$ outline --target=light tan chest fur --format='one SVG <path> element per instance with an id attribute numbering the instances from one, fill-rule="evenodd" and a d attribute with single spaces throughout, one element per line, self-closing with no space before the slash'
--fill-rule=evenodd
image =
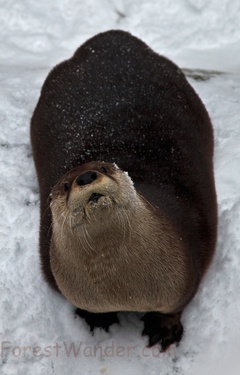
<path id="1" fill-rule="evenodd" d="M 93 312 L 122 311 L 159 311 L 165 313 L 175 311 L 190 292 L 188 288 L 191 272 L 186 269 L 187 259 L 182 247 L 181 239 L 173 237 L 165 230 L 155 235 L 152 231 L 150 236 L 145 232 L 144 223 L 140 223 L 132 234 L 121 241 L 112 232 L 112 238 L 109 232 L 88 246 L 84 245 L 79 241 L 69 241 L 69 237 L 61 237 L 61 246 L 57 245 L 53 238 L 51 249 L 51 267 L 55 278 L 61 292 L 71 303 L 80 308 Z"/>

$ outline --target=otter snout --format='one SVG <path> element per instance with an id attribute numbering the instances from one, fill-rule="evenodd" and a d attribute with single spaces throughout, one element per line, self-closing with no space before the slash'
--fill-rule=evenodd
<path id="1" fill-rule="evenodd" d="M 114 207 L 124 208 L 128 207 L 135 202 L 135 207 L 138 203 L 136 196 L 136 192 L 129 176 L 113 164 L 100 162 L 93 162 L 84 164 L 68 172 L 54 187 L 52 191 L 52 199 L 51 208 L 53 217 L 60 222 L 60 227 L 62 226 L 61 217 L 67 224 L 66 216 L 70 217 L 69 224 L 72 228 L 82 224 L 85 219 L 87 221 L 92 220 L 99 220 L 99 224 L 103 218 L 109 218 L 110 214 L 114 215 Z"/>
<path id="2" fill-rule="evenodd" d="M 98 172 L 90 170 L 91 171 L 87 171 L 80 175 L 75 179 L 75 183 L 79 186 L 83 186 L 88 185 L 95 181 L 99 179 L 100 176 Z M 93 193 L 92 193 L 90 197 L 88 202 L 92 202 L 90 201 L 97 203 L 99 199 L 103 196 L 103 194 Z"/>
<path id="3" fill-rule="evenodd" d="M 79 186 L 83 186 L 92 184 L 94 181 L 98 180 L 101 175 L 97 171 L 91 170 L 85 172 L 84 173 L 79 175 L 75 180 L 75 184 L 76 184 Z M 97 203 L 99 199 L 104 195 L 93 192 L 90 197 L 88 201 L 89 202 L 93 202 Z"/>

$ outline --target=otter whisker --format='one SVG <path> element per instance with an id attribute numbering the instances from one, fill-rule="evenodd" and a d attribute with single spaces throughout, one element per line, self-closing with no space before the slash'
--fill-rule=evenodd
<path id="1" fill-rule="evenodd" d="M 85 225 L 84 224 L 83 230 L 85 231 L 86 235 L 86 236 L 89 240 L 90 241 L 94 244 L 94 242 L 89 234 L 89 233 Z M 94 248 L 93 250 L 95 251 Z"/>
<path id="2" fill-rule="evenodd" d="M 48 229 L 47 235 L 49 236 L 50 233 L 53 227 L 53 223 L 51 220 L 51 223 Z"/>
<path id="3" fill-rule="evenodd" d="M 44 220 L 46 215 L 49 209 L 51 212 L 50 203 L 45 210 L 42 216 L 42 220 Z"/>
<path id="4" fill-rule="evenodd" d="M 83 231 L 84 232 L 83 226 L 82 225 L 79 231 L 78 230 L 78 234 L 76 237 L 76 233 L 73 234 L 73 238 L 76 238 L 77 240 L 80 244 L 80 248 L 82 248 L 84 252 L 85 251 L 88 255 L 90 254 L 87 248 L 85 246 L 84 235 Z M 75 229 L 76 225 L 76 223 L 72 228 L 72 230 Z M 74 216 L 72 216 L 72 219 L 74 219 Z"/>
<path id="5" fill-rule="evenodd" d="M 89 242 L 87 237 L 88 237 L 85 226 L 85 224 L 83 228 L 83 232 L 84 238 L 86 243 L 92 251 L 96 251 L 95 250 L 91 245 Z"/>
<path id="6" fill-rule="evenodd" d="M 72 222 L 73 220 L 73 216 L 71 213 L 69 216 L 69 221 L 71 233 L 72 237 L 74 238 L 73 226 Z"/>
<path id="7" fill-rule="evenodd" d="M 64 219 L 62 223 L 61 234 L 63 238 L 64 236 L 64 227 L 67 219 L 69 215 L 68 214 L 67 212 L 66 214 L 66 209 L 64 213 L 65 213 Z"/>
<path id="8" fill-rule="evenodd" d="M 122 215 L 125 228 L 125 232 L 127 229 L 129 241 L 131 241 L 132 233 L 132 227 L 131 222 L 129 216 L 129 214 L 127 210 L 119 210 L 118 214 L 121 215 Z"/>
<path id="9" fill-rule="evenodd" d="M 148 204 L 155 210 L 156 210 L 156 207 L 149 202 L 149 200 L 147 200 L 144 196 L 139 193 L 138 194 L 142 200 L 146 202 Z"/>
<path id="10" fill-rule="evenodd" d="M 117 215 L 117 217 L 118 219 L 123 232 L 123 243 L 126 239 L 126 221 L 125 221 L 123 216 L 124 216 L 122 212 L 121 211 L 120 209 Z"/>

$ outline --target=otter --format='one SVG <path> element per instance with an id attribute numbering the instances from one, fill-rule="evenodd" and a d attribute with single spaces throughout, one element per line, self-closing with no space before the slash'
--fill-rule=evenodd
<path id="1" fill-rule="evenodd" d="M 182 311 L 194 296 L 214 254 L 217 231 L 217 204 L 213 168 L 214 137 L 212 124 L 206 108 L 179 68 L 171 61 L 151 50 L 144 42 L 124 31 L 112 30 L 97 35 L 83 44 L 70 59 L 61 63 L 52 69 L 43 85 L 40 97 L 31 120 L 31 142 L 40 191 L 40 255 L 43 274 L 51 287 L 60 292 L 77 308 L 76 312 L 89 324 L 91 331 L 97 326 L 108 330 L 111 324 L 118 322 L 117 312 L 130 311 L 142 313 L 144 328 L 142 334 L 148 336 L 148 346 L 159 344 L 163 352 L 173 343 L 179 344 L 183 334 L 181 319 Z"/>

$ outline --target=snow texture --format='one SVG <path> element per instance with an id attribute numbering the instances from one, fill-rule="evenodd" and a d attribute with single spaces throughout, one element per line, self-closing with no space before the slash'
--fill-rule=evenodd
<path id="1" fill-rule="evenodd" d="M 98 375 L 122 374 L 167 375 L 229 374 L 236 375 L 240 373 L 240 250 L 240 173 L 240 135 L 239 116 L 240 94 L 240 2 L 236 0 L 160 0 L 68 0 L 38 0 L 0 0 L 0 130 L 1 179 L 0 184 L 0 291 L 1 295 L 0 326 L 0 374 L 41 375 L 59 374 Z M 43 280 L 40 270 L 38 250 L 39 210 L 39 196 L 29 137 L 29 122 L 40 92 L 41 86 L 50 69 L 57 63 L 71 56 L 77 47 L 94 34 L 112 28 L 120 28 L 131 32 L 145 41 L 156 51 L 165 55 L 184 68 L 219 70 L 225 74 L 190 74 L 189 80 L 201 97 L 211 116 L 215 132 L 215 172 L 219 212 L 219 224 L 217 250 L 209 271 L 204 279 L 198 292 L 183 314 L 185 335 L 178 349 L 173 347 L 165 354 L 160 354 L 158 348 L 146 349 L 146 339 L 139 336 L 143 325 L 134 314 L 121 315 L 121 326 L 113 326 L 109 334 L 98 330 L 93 337 L 82 320 L 75 317 L 73 308 L 65 299 L 53 292 Z"/>

